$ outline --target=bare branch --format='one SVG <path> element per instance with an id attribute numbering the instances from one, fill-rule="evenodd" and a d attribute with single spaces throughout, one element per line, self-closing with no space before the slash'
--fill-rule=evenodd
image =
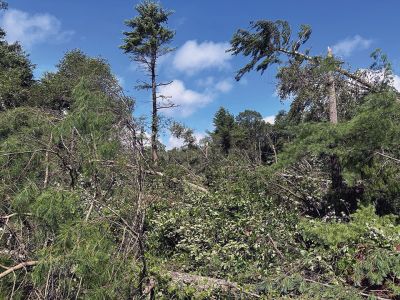
<path id="1" fill-rule="evenodd" d="M 375 154 L 381 156 L 392 160 L 398 163 L 400 163 L 400 159 L 395 158 L 386 154 L 379 152 L 375 152 Z"/>
<path id="2" fill-rule="evenodd" d="M 165 109 L 170 108 L 175 108 L 180 106 L 173 103 L 171 103 L 163 106 L 157 106 L 157 110 Z"/>
<path id="3" fill-rule="evenodd" d="M 24 262 L 17 265 L 9 268 L 5 271 L 1 273 L 0 274 L 0 278 L 2 278 L 11 273 L 15 272 L 15 271 L 29 266 L 33 266 L 38 264 L 38 261 L 27 261 L 29 262 Z"/>
<path id="4" fill-rule="evenodd" d="M 157 87 L 171 85 L 169 84 L 173 83 L 173 80 L 165 83 L 160 83 L 156 84 Z"/>
<path id="5" fill-rule="evenodd" d="M 15 216 L 20 215 L 32 216 L 32 214 L 30 213 L 26 213 L 22 214 L 18 213 L 12 213 L 12 214 L 4 216 L 0 216 L 0 219 L 8 219 Z"/>

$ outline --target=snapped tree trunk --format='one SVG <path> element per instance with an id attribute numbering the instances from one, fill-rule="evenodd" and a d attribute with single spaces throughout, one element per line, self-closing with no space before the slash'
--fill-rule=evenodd
<path id="1" fill-rule="evenodd" d="M 331 188 L 333 193 L 331 201 L 337 211 L 340 206 L 340 200 L 342 196 L 343 184 L 343 180 L 340 161 L 336 154 L 331 154 L 329 158 L 330 160 L 330 167 L 332 184 Z M 337 106 L 336 90 L 335 88 L 334 71 L 329 71 L 328 76 L 328 83 L 327 81 L 328 89 L 329 111 L 329 121 L 334 125 L 338 123 Z M 328 47 L 328 53 L 327 57 L 333 59 L 333 55 L 332 51 L 330 47 Z M 332 148 L 336 147 L 332 144 Z"/>
<path id="2" fill-rule="evenodd" d="M 152 127 L 151 142 L 152 154 L 152 158 L 154 165 L 157 165 L 158 157 L 157 141 L 158 131 L 158 118 L 157 97 L 156 90 L 157 88 L 156 81 L 155 60 L 151 68 L 152 91 L 152 124 L 151 129 Z"/>
<path id="3" fill-rule="evenodd" d="M 268 132 L 267 137 L 268 141 L 272 150 L 273 150 L 274 158 L 275 163 L 279 162 L 278 161 L 276 149 L 272 139 L 269 133 Z"/>
<path id="4" fill-rule="evenodd" d="M 335 85 L 334 75 L 333 71 L 329 71 L 328 76 L 328 84 L 327 82 L 328 88 L 329 109 L 329 119 L 332 124 L 337 124 L 338 122 L 337 109 L 337 103 Z M 333 58 L 333 54 L 331 48 L 328 47 L 328 58 Z"/>

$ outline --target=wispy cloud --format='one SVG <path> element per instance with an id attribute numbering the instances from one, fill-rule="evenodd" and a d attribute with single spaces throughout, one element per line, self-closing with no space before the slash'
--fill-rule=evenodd
<path id="1" fill-rule="evenodd" d="M 218 68 L 220 69 L 225 68 L 229 65 L 228 61 L 232 58 L 230 54 L 225 52 L 229 47 L 229 43 L 224 42 L 220 43 L 217 43 L 210 41 L 199 43 L 195 40 L 189 40 L 181 47 L 177 51 L 174 57 L 173 62 L 174 68 L 187 74 L 192 75 L 200 71 L 211 68 Z"/>
<path id="2" fill-rule="evenodd" d="M 276 116 L 274 115 L 270 115 L 272 116 L 267 116 L 263 118 L 264 122 L 272 124 L 276 123 L 275 122 L 275 118 Z"/>
<path id="3" fill-rule="evenodd" d="M 216 83 L 215 88 L 218 91 L 224 93 L 226 93 L 232 90 L 233 86 L 232 81 L 228 79 L 224 79 Z"/>
<path id="4" fill-rule="evenodd" d="M 352 53 L 358 50 L 363 50 L 368 49 L 371 45 L 373 40 L 364 38 L 359 35 L 355 35 L 354 37 L 350 37 L 336 43 L 332 48 L 334 54 L 339 56 L 348 57 L 352 55 Z"/>
<path id="5" fill-rule="evenodd" d="M 75 32 L 67 30 L 62 30 L 61 21 L 54 16 L 49 14 L 32 14 L 16 9 L 10 9 L 2 14 L 0 21 L 1 26 L 7 33 L 6 38 L 8 42 L 14 42 L 18 41 L 25 47 L 30 48 L 36 44 L 49 41 L 54 42 L 64 42 L 69 40 Z"/>
<path id="6" fill-rule="evenodd" d="M 213 93 L 219 92 L 224 93 L 226 93 L 232 90 L 233 86 L 233 80 L 229 78 L 226 78 L 218 80 L 213 76 L 207 76 L 209 77 L 199 79 L 196 82 L 198 86 L 204 88 Z"/>

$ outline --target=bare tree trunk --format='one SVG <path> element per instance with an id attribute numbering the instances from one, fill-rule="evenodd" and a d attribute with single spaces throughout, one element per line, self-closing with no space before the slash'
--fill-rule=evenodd
<path id="1" fill-rule="evenodd" d="M 332 183 L 331 187 L 334 193 L 332 197 L 335 207 L 339 207 L 343 186 L 343 180 L 341 166 L 339 158 L 335 153 L 329 156 L 330 161 L 331 177 Z M 334 124 L 334 125 L 338 123 L 337 108 L 337 102 L 335 86 L 334 75 L 333 71 L 329 71 L 328 76 L 328 88 L 329 110 L 329 119 L 330 123 Z M 328 53 L 327 57 L 333 59 L 333 55 L 332 51 L 330 47 L 328 47 Z M 333 144 L 332 147 L 336 147 Z"/>
<path id="2" fill-rule="evenodd" d="M 338 122 L 337 109 L 337 103 L 335 86 L 334 75 L 333 71 L 329 71 L 328 76 L 328 84 L 327 82 L 328 87 L 329 111 L 329 119 L 332 124 L 337 124 Z M 331 49 L 332 48 L 328 47 L 328 58 L 333 58 L 333 54 Z"/>
<path id="3" fill-rule="evenodd" d="M 275 163 L 279 162 L 278 161 L 276 149 L 272 139 L 269 133 L 267 133 L 267 138 L 270 145 L 272 149 L 273 150 Z"/>
<path id="4" fill-rule="evenodd" d="M 158 159 L 157 139 L 158 131 L 158 117 L 157 100 L 157 96 L 156 91 L 157 87 L 156 82 L 155 63 L 156 62 L 152 63 L 151 73 L 152 87 L 152 124 L 151 128 L 152 128 L 151 138 L 152 158 L 154 165 L 157 165 Z"/>
<path id="5" fill-rule="evenodd" d="M 278 161 L 276 149 L 273 143 L 271 143 L 272 151 L 273 149 L 275 163 L 279 162 Z"/>
<path id="6" fill-rule="evenodd" d="M 50 135 L 49 143 L 47 147 L 47 149 L 45 155 L 45 161 L 46 167 L 45 171 L 44 186 L 45 190 L 47 188 L 49 176 L 49 153 L 48 149 L 50 149 L 52 140 L 52 132 Z"/>

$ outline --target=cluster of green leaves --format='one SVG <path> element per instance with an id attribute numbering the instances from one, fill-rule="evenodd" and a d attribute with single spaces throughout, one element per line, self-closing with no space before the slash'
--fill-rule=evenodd
<path id="1" fill-rule="evenodd" d="M 220 108 L 215 114 L 213 121 L 215 127 L 214 131 L 210 133 L 212 140 L 212 147 L 226 156 L 230 154 L 245 160 L 250 164 L 261 164 L 263 163 L 270 164 L 276 161 L 276 156 L 282 145 L 282 139 L 285 135 L 280 126 L 275 127 L 263 120 L 262 115 L 258 112 L 250 110 L 246 110 L 239 113 L 236 117 L 224 108 Z"/>
<path id="2" fill-rule="evenodd" d="M 357 199 L 365 204 L 371 203 L 375 204 L 380 214 L 391 213 L 399 214 L 399 188 L 398 183 L 399 165 L 396 159 L 400 153 L 398 141 L 400 137 L 400 128 L 397 121 L 400 117 L 400 107 L 395 94 L 388 92 L 372 94 L 366 98 L 365 103 L 359 107 L 358 112 L 354 118 L 349 121 L 333 126 L 328 123 L 309 123 L 291 128 L 296 135 L 292 142 L 286 145 L 285 150 L 280 154 L 278 168 L 286 167 L 303 158 L 314 157 L 321 160 L 325 160 L 333 155 L 339 158 L 344 179 L 349 187 L 359 185 L 363 192 Z"/>
<path id="3" fill-rule="evenodd" d="M 211 194 L 196 193 L 188 191 L 178 199 L 174 201 L 157 203 L 153 208 L 148 229 L 148 241 L 151 253 L 167 261 L 173 265 L 178 264 L 186 271 L 194 271 L 204 275 L 220 278 L 227 278 L 245 283 L 250 283 L 258 280 L 267 273 L 271 267 L 279 265 L 282 253 L 290 252 L 294 242 L 293 229 L 296 219 L 295 215 L 276 205 L 266 194 L 262 186 L 255 182 L 255 176 L 231 170 L 231 175 L 218 183 L 218 188 Z M 276 239 L 282 250 L 276 250 L 271 242 Z"/>
<path id="4" fill-rule="evenodd" d="M 87 224 L 82 221 L 71 224 L 64 224 L 60 229 L 53 243 L 38 252 L 38 257 L 41 262 L 34 270 L 32 275 L 33 281 L 39 288 L 44 288 L 48 283 L 58 288 L 54 296 L 50 292 L 49 297 L 60 297 L 64 298 L 77 297 L 84 299 L 109 299 L 124 298 L 128 296 L 130 291 L 130 285 L 135 283 L 135 276 L 139 270 L 135 270 L 134 265 L 130 268 L 125 265 L 129 262 L 120 255 L 116 246 L 113 234 L 108 222 L 97 222 L 93 224 Z M 52 278 L 50 283 L 47 281 Z"/>
<path id="5" fill-rule="evenodd" d="M 0 111 L 26 104 L 29 96 L 29 89 L 33 83 L 33 66 L 24 52 L 22 48 L 18 43 L 10 44 L 4 40 L 4 35 L 0 27 Z"/>
<path id="6" fill-rule="evenodd" d="M 398 288 L 396 284 L 400 277 L 400 254 L 397 249 L 400 243 L 400 227 L 396 222 L 396 216 L 390 215 L 381 217 L 376 214 L 373 206 L 359 208 L 356 213 L 352 214 L 349 222 L 332 221 L 328 222 L 309 219 L 302 220 L 299 225 L 299 232 L 306 247 L 302 252 L 305 269 L 309 272 L 323 273 L 337 281 L 338 278 L 357 287 L 379 287 L 384 290 L 388 290 L 390 294 L 398 296 Z"/>
<path id="7" fill-rule="evenodd" d="M 133 287 L 137 286 L 138 268 L 131 250 L 125 252 L 122 248 L 120 218 L 131 213 L 135 203 L 132 199 L 137 196 L 129 185 L 131 173 L 125 173 L 121 167 L 127 158 L 121 137 L 122 131 L 118 124 L 130 116 L 132 102 L 121 94 L 119 86 L 114 86 L 114 78 L 104 61 L 88 58 L 80 52 L 68 53 L 55 77 L 64 78 L 71 76 L 69 81 L 63 82 L 65 89 L 56 88 L 60 95 L 69 99 L 64 116 L 52 109 L 60 109 L 46 102 L 33 102 L 41 107 L 18 107 L 0 112 L 0 196 L 0 216 L 12 215 L 6 221 L 6 230 L 0 237 L 0 246 L 8 250 L 0 253 L 0 261 L 9 267 L 23 261 L 34 260 L 38 262 L 33 271 L 21 277 L 23 270 L 16 271 L 16 277 L 8 276 L 0 284 L 0 297 L 8 298 L 12 295 L 18 298 L 30 298 L 34 294 L 53 299 L 64 299 L 75 297 L 88 299 L 125 298 L 132 293 Z M 80 66 L 88 69 L 83 74 L 64 72 L 65 63 L 75 72 L 80 71 L 74 68 Z M 90 207 L 95 205 L 94 200 L 104 204 L 89 215 Z M 39 83 L 43 89 L 43 98 L 51 92 L 44 83 Z M 110 198 L 114 199 L 109 210 L 104 203 Z M 110 160 L 117 166 L 103 166 Z"/>
<path id="8" fill-rule="evenodd" d="M 57 72 L 46 72 L 41 79 L 34 84 L 30 92 L 30 105 L 64 112 L 72 108 L 74 99 L 73 94 L 74 88 L 78 85 L 82 78 L 85 78 L 87 88 L 93 91 L 99 92 L 110 97 L 121 96 L 121 89 L 116 78 L 112 73 L 109 65 L 105 59 L 89 57 L 80 50 L 76 49 L 66 53 L 57 66 Z"/>

